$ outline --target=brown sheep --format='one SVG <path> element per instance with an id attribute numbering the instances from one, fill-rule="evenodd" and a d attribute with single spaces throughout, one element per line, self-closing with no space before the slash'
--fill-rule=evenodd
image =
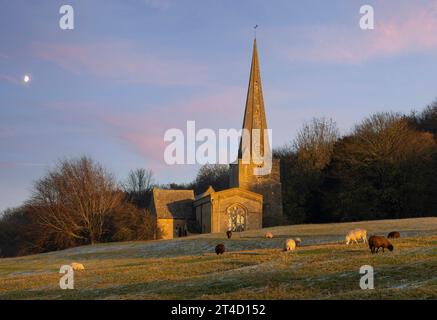
<path id="1" fill-rule="evenodd" d="M 230 230 L 229 229 L 226 233 L 228 239 L 230 239 L 232 236 L 232 231 Z"/>
<path id="2" fill-rule="evenodd" d="M 388 235 L 388 238 L 391 239 L 400 238 L 401 236 L 400 237 L 400 232 L 394 231 L 392 233 L 391 231 Z"/>
<path id="3" fill-rule="evenodd" d="M 215 251 L 217 255 L 223 254 L 225 251 L 225 245 L 223 244 L 219 244 L 215 247 Z"/>
<path id="4" fill-rule="evenodd" d="M 371 236 L 368 241 L 370 250 L 371 250 L 372 254 L 377 253 L 378 253 L 379 249 L 382 248 L 384 253 L 384 249 L 389 249 L 387 250 L 393 251 L 394 247 L 393 246 L 388 240 L 388 239 L 382 236 Z"/>

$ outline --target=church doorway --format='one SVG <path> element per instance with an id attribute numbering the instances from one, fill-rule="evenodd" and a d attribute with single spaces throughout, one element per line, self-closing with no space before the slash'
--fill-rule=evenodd
<path id="1" fill-rule="evenodd" d="M 228 230 L 235 232 L 241 232 L 245 230 L 246 230 L 247 216 L 247 210 L 242 206 L 238 204 L 234 204 L 236 205 L 232 205 L 227 209 L 228 219 Z"/>

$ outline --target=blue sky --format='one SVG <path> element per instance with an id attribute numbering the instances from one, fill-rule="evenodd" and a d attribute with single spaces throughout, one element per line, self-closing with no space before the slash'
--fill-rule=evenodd
<path id="1" fill-rule="evenodd" d="M 237 128 L 241 126 L 250 67 L 254 24 L 260 25 L 257 37 L 268 125 L 273 129 L 273 145 L 278 146 L 290 141 L 303 123 L 314 117 L 332 117 L 344 133 L 364 117 L 374 112 L 420 110 L 437 98 L 437 2 L 433 0 L 403 0 L 368 1 L 348 0 L 318 1 L 204 0 L 190 1 L 180 0 L 42 1 L 2 1 L 0 13 L 0 210 L 19 204 L 28 197 L 34 180 L 39 178 L 61 158 L 88 155 L 102 163 L 120 179 L 125 177 L 130 169 L 141 167 L 152 168 L 159 183 L 192 181 L 198 166 L 166 166 L 163 160 L 164 131 L 173 127 L 184 128 L 187 120 L 195 120 L 198 128 Z M 359 27 L 359 7 L 365 4 L 373 5 L 375 12 L 375 31 L 362 31 Z M 59 29 L 59 7 L 64 4 L 71 4 L 75 11 L 75 30 L 66 31 Z M 24 74 L 30 74 L 32 81 L 25 85 L 21 82 Z"/>

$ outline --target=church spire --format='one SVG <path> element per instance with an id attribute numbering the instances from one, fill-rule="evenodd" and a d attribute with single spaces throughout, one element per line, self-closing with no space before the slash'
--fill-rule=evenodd
<path id="1" fill-rule="evenodd" d="M 259 148 L 259 151 L 255 150 L 259 156 L 263 156 L 266 149 L 264 148 L 269 148 L 268 139 L 264 139 L 265 131 L 267 127 L 264 105 L 260 72 L 256 39 L 254 39 L 253 49 L 251 69 L 248 90 L 243 123 L 243 130 L 247 129 L 252 140 L 252 129 L 260 129 L 260 139 L 254 144 L 250 143 L 250 155 L 252 155 L 252 148 Z M 240 142 L 239 151 L 239 158 L 241 158 L 244 153 L 242 142 Z M 265 146 L 264 140 L 268 142 Z"/>

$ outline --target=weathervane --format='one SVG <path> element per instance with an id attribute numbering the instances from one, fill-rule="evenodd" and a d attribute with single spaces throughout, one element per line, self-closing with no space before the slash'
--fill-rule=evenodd
<path id="1" fill-rule="evenodd" d="M 260 25 L 255 25 L 254 28 L 254 36 L 256 39 L 256 30 L 259 26 Z"/>

